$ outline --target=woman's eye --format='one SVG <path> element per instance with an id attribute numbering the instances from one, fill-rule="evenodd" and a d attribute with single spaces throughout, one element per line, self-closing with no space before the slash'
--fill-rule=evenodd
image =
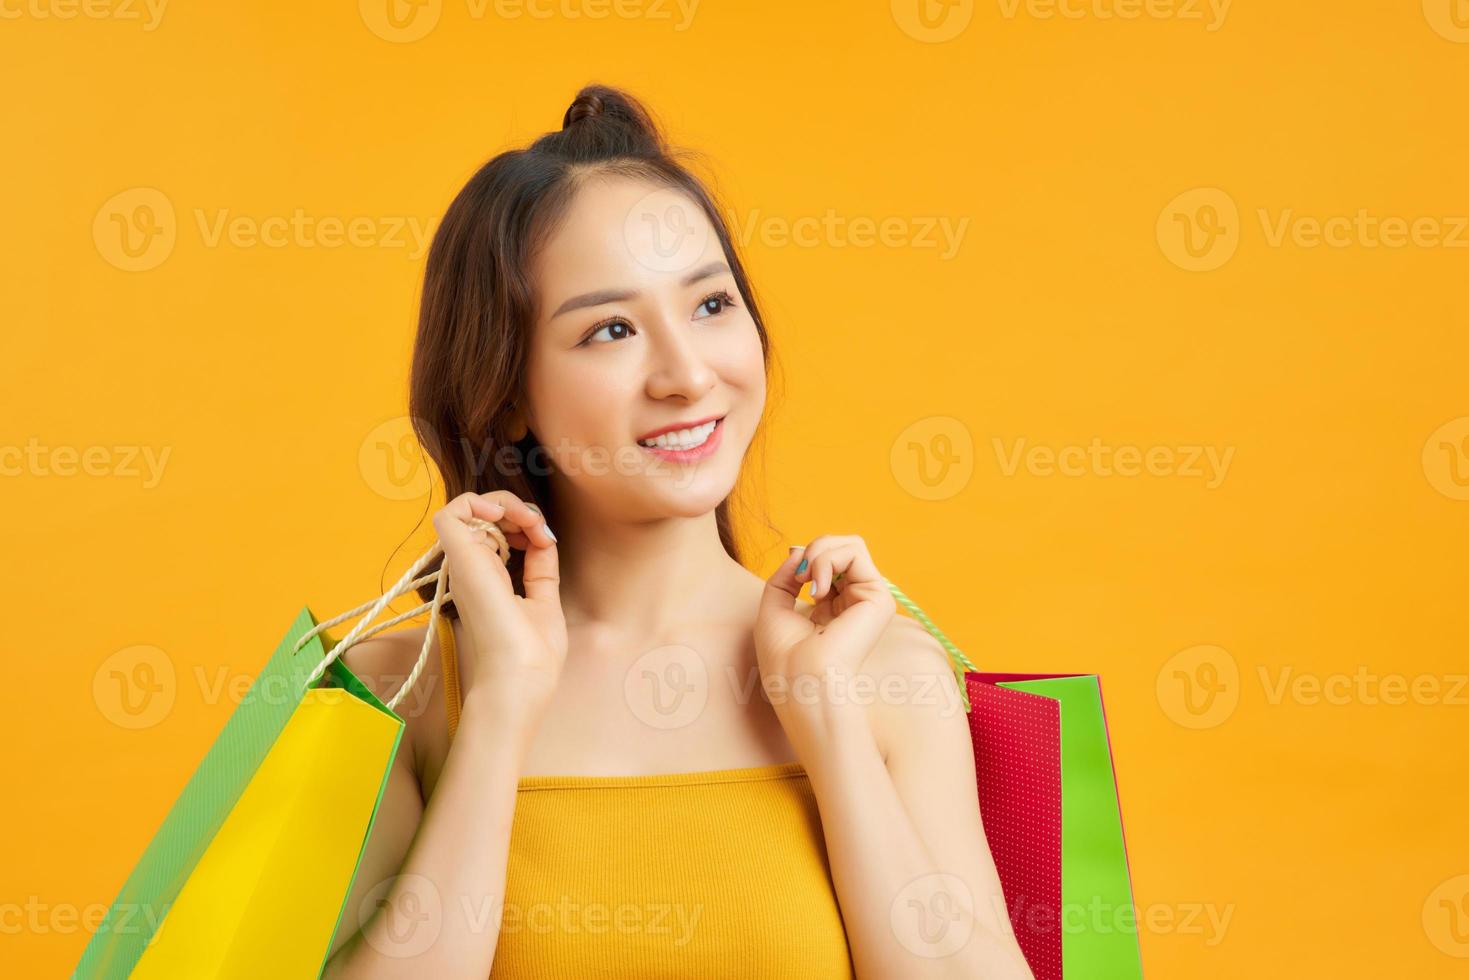
<path id="1" fill-rule="evenodd" d="M 623 339 L 631 335 L 632 327 L 623 319 L 612 319 L 594 327 L 581 344 L 602 343 Z M 694 319 L 702 319 L 718 315 L 735 306 L 733 298 L 727 290 L 720 290 L 702 299 L 696 311 Z M 608 334 L 605 339 L 596 339 L 604 332 Z"/>
<path id="2" fill-rule="evenodd" d="M 712 316 L 722 312 L 726 309 L 735 306 L 733 299 L 727 291 L 721 290 L 704 298 L 699 305 L 698 312 Z M 696 315 L 696 319 L 704 318 Z"/>
<path id="3" fill-rule="evenodd" d="M 630 325 L 621 320 L 613 320 L 598 326 L 589 334 L 584 343 L 592 342 L 596 336 L 604 331 L 613 331 L 617 328 L 622 328 L 624 331 L 630 331 Z M 621 339 L 628 334 L 625 332 L 623 334 L 610 336 L 609 340 L 614 340 Z"/>

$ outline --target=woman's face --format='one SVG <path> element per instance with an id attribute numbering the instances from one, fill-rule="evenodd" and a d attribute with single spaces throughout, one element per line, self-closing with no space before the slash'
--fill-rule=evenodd
<path id="1" fill-rule="evenodd" d="M 765 371 L 759 335 L 714 229 L 699 206 L 677 190 L 627 178 L 592 178 L 578 191 L 562 223 L 536 258 L 534 269 L 538 311 L 531 342 L 527 380 L 528 426 L 553 459 L 559 476 L 582 505 L 626 519 L 701 515 L 715 508 L 732 490 L 765 402 Z M 647 444 L 648 435 L 671 426 L 684 430 L 665 434 L 656 447 Z"/>

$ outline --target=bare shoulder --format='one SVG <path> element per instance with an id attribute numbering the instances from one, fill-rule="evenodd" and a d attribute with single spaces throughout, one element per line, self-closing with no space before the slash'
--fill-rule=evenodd
<path id="1" fill-rule="evenodd" d="M 931 738 L 947 729 L 962 730 L 967 739 L 968 724 L 949 654 L 936 637 L 917 621 L 902 615 L 895 615 L 862 664 L 861 673 L 870 680 L 868 715 L 885 758 L 896 748 Z"/>
<path id="2" fill-rule="evenodd" d="M 422 655 L 427 628 L 425 624 L 386 631 L 355 644 L 344 653 L 342 658 L 348 668 L 385 704 L 401 690 Z M 438 640 L 435 636 L 414 686 L 393 710 L 405 722 L 404 745 L 417 773 L 423 748 L 430 740 L 437 700 L 432 693 L 442 690 L 442 670 Z M 443 715 L 441 707 L 438 712 L 440 723 Z"/>

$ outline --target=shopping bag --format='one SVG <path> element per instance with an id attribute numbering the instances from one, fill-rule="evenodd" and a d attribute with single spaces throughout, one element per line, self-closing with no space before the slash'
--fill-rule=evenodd
<path id="1" fill-rule="evenodd" d="M 427 658 L 441 604 L 450 599 L 445 566 L 420 578 L 413 578 L 442 548 L 436 544 L 383 596 L 320 624 L 308 607 L 302 609 L 178 797 L 87 946 L 73 976 L 79 978 L 201 978 L 317 977 L 323 968 L 405 726 L 393 709 L 413 686 Z M 418 662 L 395 696 L 384 704 L 339 659 L 352 644 L 428 610 L 430 620 Z M 391 601 L 429 581 L 438 581 L 433 601 L 369 628 Z M 486 532 L 506 560 L 510 553 L 502 533 L 490 523 L 471 519 L 471 526 Z M 371 608 L 346 636 L 335 642 L 325 629 Z"/>
<path id="2" fill-rule="evenodd" d="M 1099 679 L 1096 675 L 981 673 L 965 674 L 981 811 L 987 837 L 1004 892 L 1011 923 L 1036 980 L 1102 977 L 1119 980 L 1142 977 L 1141 956 L 1118 792 Z"/>

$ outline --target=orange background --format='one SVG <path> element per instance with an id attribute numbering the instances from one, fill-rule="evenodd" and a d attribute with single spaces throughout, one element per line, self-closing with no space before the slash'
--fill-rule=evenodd
<path id="1" fill-rule="evenodd" d="M 303 602 L 324 618 L 374 595 L 426 546 L 426 479 L 399 446 L 422 257 L 406 229 L 429 231 L 455 190 L 491 154 L 553 127 L 581 83 L 622 84 L 655 107 L 677 142 L 706 152 L 737 224 L 783 367 L 769 434 L 768 509 L 783 538 L 759 536 L 758 572 L 819 533 L 862 533 L 882 569 L 984 668 L 1101 673 L 1124 803 L 1146 969 L 1155 977 L 1469 975 L 1469 877 L 1463 749 L 1469 716 L 1463 561 L 1469 539 L 1469 345 L 1463 290 L 1469 254 L 1462 94 L 1469 69 L 1469 13 L 1443 3 L 1234 2 L 1224 15 L 1194 0 L 1070 0 L 1071 18 L 1007 0 L 920 9 L 905 0 L 812 6 L 703 0 L 688 18 L 669 0 L 625 0 L 624 15 L 593 19 L 595 0 L 534 7 L 432 1 L 390 22 L 384 3 L 169 5 L 152 25 L 145 7 L 112 3 L 68 19 L 59 0 L 5 4 L 3 208 L 2 506 L 9 653 L 0 709 L 12 754 L 0 829 L 0 956 L 14 976 L 62 975 L 85 946 L 87 910 L 108 904 L 235 702 Z M 363 219 L 358 245 L 290 233 L 280 247 L 211 234 L 222 215 L 246 229 L 299 212 L 313 221 Z M 107 680 L 143 660 L 172 670 L 154 718 L 137 728 Z M 1068 454 L 1070 476 L 1033 454 L 1008 465 L 1023 446 L 1181 455 L 1132 477 Z M 1337 222 L 1335 245 L 1312 244 L 1309 221 L 1358 216 L 1428 222 L 1404 245 Z M 1230 460 L 1214 480 L 1182 464 L 1194 445 Z M 169 453 L 156 481 L 122 447 Z M 1366 674 L 1418 683 L 1404 705 Z M 951 251 L 925 227 L 964 228 Z M 65 475 L 68 447 L 94 470 Z M 889 232 L 864 240 L 862 219 Z"/>

